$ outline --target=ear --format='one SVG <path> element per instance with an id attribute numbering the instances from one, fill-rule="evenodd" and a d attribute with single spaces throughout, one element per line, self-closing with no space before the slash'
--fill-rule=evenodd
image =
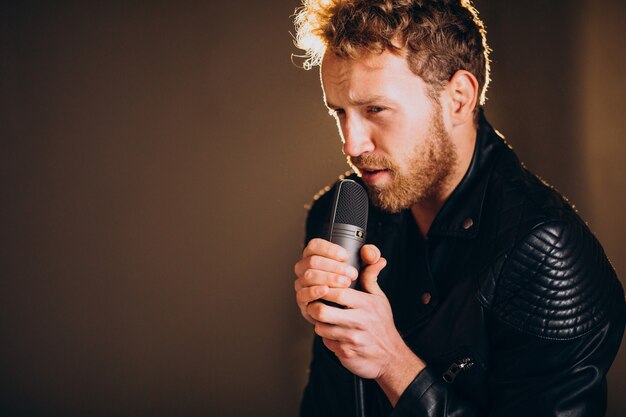
<path id="1" fill-rule="evenodd" d="M 473 123 L 474 117 L 474 111 L 478 98 L 478 82 L 475 76 L 471 73 L 465 70 L 459 70 L 452 77 L 444 89 L 448 99 L 450 120 L 453 126 L 457 126 L 468 122 Z"/>

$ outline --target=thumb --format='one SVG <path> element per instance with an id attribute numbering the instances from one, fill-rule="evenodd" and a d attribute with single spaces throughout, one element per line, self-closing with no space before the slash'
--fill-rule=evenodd
<path id="1" fill-rule="evenodd" d="M 363 290 L 371 294 L 378 295 L 384 295 L 384 293 L 378 284 L 377 280 L 379 274 L 382 269 L 386 266 L 387 262 L 385 258 L 380 257 L 375 263 L 371 264 L 366 267 L 361 271 L 359 279 L 361 287 Z"/>

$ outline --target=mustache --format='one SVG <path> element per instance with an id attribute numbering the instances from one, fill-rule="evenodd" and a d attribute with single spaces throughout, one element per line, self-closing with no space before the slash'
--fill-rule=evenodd
<path id="1" fill-rule="evenodd" d="M 356 157 L 347 156 L 347 159 L 349 164 L 358 169 L 358 167 L 374 167 L 378 169 L 382 169 L 395 170 L 396 166 L 392 161 L 385 157 L 380 155 L 370 154 L 364 154 Z"/>

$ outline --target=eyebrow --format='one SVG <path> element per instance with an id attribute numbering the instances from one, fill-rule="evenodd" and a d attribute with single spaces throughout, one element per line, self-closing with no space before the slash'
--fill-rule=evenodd
<path id="1" fill-rule="evenodd" d="M 387 102 L 389 101 L 386 97 L 379 95 L 368 97 L 366 98 L 353 100 L 349 100 L 349 103 L 356 106 L 374 103 L 375 102 L 383 101 Z M 334 103 L 327 102 L 326 105 L 328 108 L 335 109 L 341 107 L 333 104 Z"/>

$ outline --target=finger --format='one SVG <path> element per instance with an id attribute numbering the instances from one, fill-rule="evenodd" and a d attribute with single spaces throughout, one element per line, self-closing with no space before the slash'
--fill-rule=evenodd
<path id="1" fill-rule="evenodd" d="M 359 279 L 360 284 L 362 289 L 367 292 L 371 294 L 380 295 L 384 295 L 384 293 L 378 284 L 378 275 L 387 264 L 386 259 L 381 257 L 376 263 L 369 265 L 362 270 Z"/>
<path id="2" fill-rule="evenodd" d="M 368 305 L 365 297 L 370 296 L 362 291 L 350 288 L 345 288 L 339 289 L 330 287 L 323 299 L 346 307 L 346 309 L 356 309 L 364 307 Z M 346 310 L 341 310 L 345 312 Z"/>
<path id="3" fill-rule="evenodd" d="M 352 279 L 356 278 L 358 275 L 358 271 L 353 267 L 345 263 L 318 255 L 312 255 L 302 259 L 295 264 L 294 271 L 298 277 L 303 277 L 306 271 L 310 269 L 332 273 L 345 276 Z"/>
<path id="4" fill-rule="evenodd" d="M 295 291 L 299 291 L 301 288 L 318 285 L 324 285 L 332 287 L 348 287 L 352 281 L 351 279 L 343 275 L 310 269 L 305 271 L 302 277 L 295 280 L 294 285 Z"/>
<path id="5" fill-rule="evenodd" d="M 335 353 L 337 353 L 340 345 L 340 343 L 336 341 L 330 339 L 324 338 L 322 338 L 323 344 L 330 350 Z"/>
<path id="6" fill-rule="evenodd" d="M 326 286 L 314 286 L 303 288 L 296 293 L 296 300 L 301 309 L 306 309 L 307 305 L 325 296 L 328 292 L 329 288 Z"/>
<path id="7" fill-rule="evenodd" d="M 344 344 L 344 348 L 351 346 L 358 346 L 360 338 L 357 331 L 323 323 L 317 322 L 315 325 L 314 330 L 316 334 L 326 340 L 341 344 Z"/>
<path id="8" fill-rule="evenodd" d="M 357 324 L 353 319 L 354 313 L 350 310 L 328 305 L 322 302 L 311 302 L 306 307 L 306 313 L 316 321 L 332 325 L 350 328 L 356 328 Z"/>
<path id="9" fill-rule="evenodd" d="M 315 334 L 326 339 L 340 342 L 345 340 L 345 330 L 337 326 L 319 321 L 315 322 Z"/>
<path id="10" fill-rule="evenodd" d="M 315 238 L 310 241 L 305 248 L 303 252 L 303 258 L 308 257 L 314 255 L 319 255 L 328 258 L 343 262 L 348 259 L 348 254 L 346 250 L 340 246 L 329 241 L 319 238 Z"/>
<path id="11" fill-rule="evenodd" d="M 365 264 L 373 264 L 377 262 L 381 257 L 381 253 L 379 249 L 375 245 L 371 244 L 363 245 L 360 251 L 361 257 Z"/>
<path id="12" fill-rule="evenodd" d="M 339 357 L 339 353 L 345 352 L 345 348 L 342 349 L 341 342 L 325 338 L 322 338 L 323 344 L 336 355 Z"/>

